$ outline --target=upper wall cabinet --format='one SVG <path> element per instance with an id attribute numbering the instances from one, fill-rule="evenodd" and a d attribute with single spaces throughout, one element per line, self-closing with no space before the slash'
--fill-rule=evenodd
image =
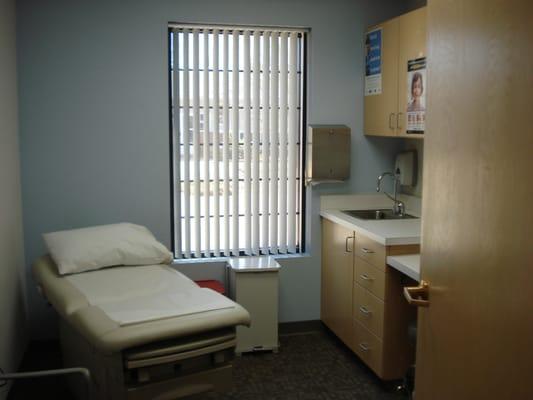
<path id="1" fill-rule="evenodd" d="M 426 6 L 370 28 L 366 35 L 366 49 L 364 131 L 365 135 L 419 138 L 423 138 L 425 128 L 426 90 Z"/>

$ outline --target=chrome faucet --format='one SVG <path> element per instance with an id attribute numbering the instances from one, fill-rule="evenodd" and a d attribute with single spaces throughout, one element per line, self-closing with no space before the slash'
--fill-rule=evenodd
<path id="1" fill-rule="evenodd" d="M 386 172 L 380 175 L 377 179 L 377 189 L 376 187 L 377 192 L 381 192 L 381 181 L 385 176 L 389 176 L 393 177 L 394 183 L 394 196 L 392 196 L 388 193 L 384 191 L 383 192 L 386 196 L 390 198 L 394 202 L 393 207 L 393 213 L 396 215 L 403 216 L 405 212 L 405 205 L 402 201 L 397 199 L 400 183 L 400 170 L 397 168 L 394 173 L 390 172 Z"/>

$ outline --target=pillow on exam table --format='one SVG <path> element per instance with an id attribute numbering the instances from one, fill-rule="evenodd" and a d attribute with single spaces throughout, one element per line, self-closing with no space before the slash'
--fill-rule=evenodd
<path id="1" fill-rule="evenodd" d="M 168 249 L 161 243 L 157 241 L 153 235 L 146 227 L 129 223 L 119 223 L 78 229 L 47 233 L 43 237 L 47 247 L 61 275 L 93 270 L 116 265 L 151 265 L 171 262 L 172 256 Z"/>

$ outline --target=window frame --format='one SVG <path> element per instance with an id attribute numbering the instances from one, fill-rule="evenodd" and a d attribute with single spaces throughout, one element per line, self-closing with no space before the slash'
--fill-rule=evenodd
<path id="1" fill-rule="evenodd" d="M 308 53 L 309 29 L 283 27 L 280 29 L 296 29 L 305 33 L 301 35 L 301 48 L 298 54 L 301 71 L 299 97 L 300 108 L 298 125 L 299 135 L 297 143 L 299 147 L 299 163 L 296 178 L 299 183 L 298 197 L 299 209 L 297 216 L 299 223 L 298 241 L 295 252 L 262 254 L 260 249 L 260 256 L 288 256 L 292 257 L 305 253 L 306 249 L 307 203 L 307 194 L 305 176 L 307 137 L 307 114 L 308 100 L 307 96 L 308 76 Z M 233 256 L 224 254 L 217 258 L 209 248 L 209 256 L 202 255 L 198 258 L 192 252 L 190 257 L 177 258 L 176 253 L 176 218 L 184 218 L 175 207 L 175 198 L 179 192 L 176 182 L 180 185 L 179 177 L 175 177 L 174 164 L 174 143 L 173 88 L 172 41 L 173 29 L 179 26 L 197 26 L 206 29 L 221 28 L 225 25 L 178 23 L 169 23 L 167 32 L 168 111 L 169 133 L 169 172 L 171 224 L 171 248 L 174 261 L 207 261 L 219 258 L 227 258 Z M 247 28 L 260 29 L 273 29 L 277 27 L 263 27 L 259 25 L 241 25 L 232 27 L 234 31 Z M 245 250 L 239 248 L 239 256 L 259 256 L 245 254 Z"/>

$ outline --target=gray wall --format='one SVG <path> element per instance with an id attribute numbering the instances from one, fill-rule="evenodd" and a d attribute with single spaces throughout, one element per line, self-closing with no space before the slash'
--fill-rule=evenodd
<path id="1" fill-rule="evenodd" d="M 395 0 L 371 1 L 336 0 L 328 1 L 281 0 L 111 1 L 51 1 L 28 0 L 19 2 L 18 13 L 21 135 L 25 238 L 25 247 L 28 264 L 45 251 L 41 237 L 42 232 L 100 224 L 127 221 L 145 225 L 164 243 L 170 246 L 170 211 L 167 80 L 167 21 L 302 26 L 310 28 L 308 123 L 326 123 L 346 124 L 352 128 L 352 177 L 348 183 L 310 190 L 308 194 L 307 257 L 282 261 L 280 319 L 284 321 L 318 319 L 320 299 L 320 231 L 318 212 L 318 197 L 321 193 L 373 191 L 377 174 L 392 168 L 393 155 L 402 145 L 400 141 L 362 137 L 363 85 L 363 34 L 366 26 L 404 12 L 407 2 Z M 32 283 L 29 297 L 35 337 L 52 334 L 51 313 L 37 296 Z"/>
<path id="2" fill-rule="evenodd" d="M 15 31 L 15 0 L 0 0 L 0 261 L 0 366 L 6 373 L 16 370 L 23 354 L 27 336 L 27 327 L 25 289 L 25 274 L 23 250 L 22 217 L 17 106 L 16 42 Z M 6 398 L 8 387 L 2 387 L 0 391 L 0 399 Z"/>

